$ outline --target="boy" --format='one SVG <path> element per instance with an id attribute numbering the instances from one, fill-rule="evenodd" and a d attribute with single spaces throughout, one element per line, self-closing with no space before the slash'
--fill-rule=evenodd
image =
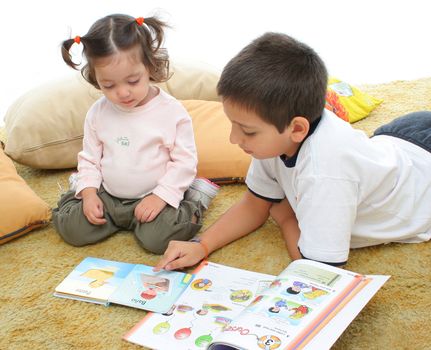
<path id="1" fill-rule="evenodd" d="M 398 119 L 378 129 L 371 139 L 324 108 L 327 83 L 327 73 L 324 63 L 311 48 L 284 34 L 267 33 L 252 42 L 227 64 L 218 83 L 218 92 L 222 99 L 225 112 L 232 124 L 230 141 L 253 156 L 246 180 L 248 190 L 240 201 L 233 206 L 197 240 L 201 243 L 171 241 L 163 257 L 155 269 L 163 268 L 169 270 L 193 265 L 213 251 L 257 229 L 271 215 L 280 226 L 291 259 L 306 258 L 341 266 L 347 262 L 349 249 L 391 242 L 422 242 L 431 239 L 431 112 L 417 112 Z"/>

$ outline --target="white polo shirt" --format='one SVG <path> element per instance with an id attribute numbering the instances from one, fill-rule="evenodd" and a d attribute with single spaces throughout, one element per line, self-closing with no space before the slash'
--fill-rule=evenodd
<path id="1" fill-rule="evenodd" d="M 306 138 L 296 156 L 284 161 L 279 157 L 262 160 L 253 159 L 246 178 L 246 183 L 250 190 L 260 196 L 270 199 L 278 199 L 287 198 L 297 216 L 301 233 L 298 245 L 303 256 L 310 259 L 334 263 L 341 263 L 347 261 L 349 249 L 391 242 L 404 242 L 415 243 L 431 240 L 431 153 L 409 142 L 390 136 L 377 136 L 370 138 L 362 131 L 353 129 L 350 124 L 342 120 L 329 111 L 325 110 L 319 123 L 313 133 Z"/>

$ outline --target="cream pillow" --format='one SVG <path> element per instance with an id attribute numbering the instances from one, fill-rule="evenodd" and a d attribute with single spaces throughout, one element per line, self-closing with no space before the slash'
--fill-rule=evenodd
<path id="1" fill-rule="evenodd" d="M 8 139 L 5 150 L 6 154 L 18 162 L 36 168 L 51 169 L 74 168 L 77 162 L 76 155 L 82 147 L 82 140 L 83 124 L 87 111 L 94 101 L 101 96 L 100 92 L 87 83 L 80 75 L 76 74 L 70 77 L 48 83 L 32 90 L 20 97 L 8 110 L 5 117 L 5 127 Z M 203 65 L 181 63 L 171 66 L 172 77 L 165 83 L 159 84 L 162 89 L 179 99 L 218 100 L 216 90 L 219 74 Z"/>

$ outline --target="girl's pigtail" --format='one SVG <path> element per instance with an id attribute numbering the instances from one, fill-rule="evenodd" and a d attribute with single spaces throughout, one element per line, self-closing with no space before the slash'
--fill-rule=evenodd
<path id="1" fill-rule="evenodd" d="M 146 59 L 151 67 L 150 71 L 151 75 L 151 80 L 157 82 L 162 82 L 169 79 L 169 56 L 167 50 L 161 47 L 164 41 L 164 29 L 170 27 L 164 22 L 155 17 L 149 17 L 145 18 L 139 17 L 135 19 L 135 23 L 138 27 L 138 31 L 141 32 L 144 43 L 144 47 L 143 51 L 146 52 Z"/>
<path id="2" fill-rule="evenodd" d="M 63 42 L 61 48 L 61 52 L 64 62 L 71 67 L 76 70 L 79 70 L 79 64 L 74 63 L 72 59 L 72 56 L 70 52 L 72 45 L 77 44 L 77 45 L 81 44 L 82 40 L 81 36 L 77 36 L 74 38 L 68 39 L 64 41 Z"/>
<path id="3" fill-rule="evenodd" d="M 147 17 L 149 18 L 145 18 L 143 22 L 147 27 L 151 34 L 151 45 L 153 52 L 157 52 L 160 48 L 163 43 L 164 39 L 164 30 L 169 27 L 166 23 L 162 21 L 155 17 Z M 138 21 L 139 17 L 137 20 Z"/>

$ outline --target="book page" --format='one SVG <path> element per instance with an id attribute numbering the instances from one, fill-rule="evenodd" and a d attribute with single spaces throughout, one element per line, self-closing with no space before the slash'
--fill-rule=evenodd
<path id="1" fill-rule="evenodd" d="M 112 261 L 91 257 L 87 257 L 56 287 L 54 295 L 62 297 L 92 302 L 93 300 L 99 303 L 106 303 L 108 298 L 119 286 L 133 268 L 134 264 Z"/>
<path id="2" fill-rule="evenodd" d="M 217 342 L 224 344 L 234 344 L 236 348 L 247 349 L 297 349 L 304 345 L 309 336 L 318 331 L 324 320 L 328 318 L 335 309 L 359 286 L 366 281 L 363 277 L 354 273 L 327 265 L 306 260 L 299 260 L 292 263 L 271 283 L 270 287 L 260 295 L 234 320 L 226 327 L 221 335 L 217 338 Z M 213 345 L 208 349 L 218 349 L 219 347 Z"/>
<path id="3" fill-rule="evenodd" d="M 128 341 L 154 349 L 193 349 L 200 350 L 205 349 L 207 345 L 213 341 L 219 332 L 233 320 L 254 298 L 271 284 L 275 276 L 244 270 L 238 269 L 209 262 L 204 262 L 200 266 L 191 284 L 170 310 L 164 314 L 150 313 L 123 338 Z"/>
<path id="4" fill-rule="evenodd" d="M 370 300 L 390 277 L 391 276 L 379 275 L 367 275 L 366 278 L 371 281 L 355 295 L 355 297 L 351 300 L 332 318 L 328 324 L 323 327 L 310 341 L 304 348 L 306 350 L 316 350 L 329 349 L 341 335 L 343 332 Z"/>
<path id="5" fill-rule="evenodd" d="M 137 264 L 130 272 L 119 288 L 108 298 L 110 302 L 129 306 L 146 310 L 163 313 L 168 311 L 181 294 L 185 290 L 192 280 L 193 275 L 175 271 L 166 271 L 154 272 L 153 267 L 139 264 Z"/>

